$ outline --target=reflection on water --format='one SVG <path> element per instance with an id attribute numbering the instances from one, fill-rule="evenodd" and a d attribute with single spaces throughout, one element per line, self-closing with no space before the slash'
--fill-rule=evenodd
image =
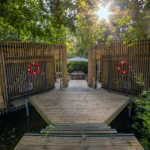
<path id="1" fill-rule="evenodd" d="M 28 117 L 26 117 L 26 114 L 25 109 L 2 116 L 0 116 L 0 150 L 13 150 L 16 145 L 25 133 L 30 132 L 39 133 L 41 129 L 46 127 L 47 124 L 45 122 L 41 117 L 36 111 L 33 107 L 30 107 L 30 116 Z"/>

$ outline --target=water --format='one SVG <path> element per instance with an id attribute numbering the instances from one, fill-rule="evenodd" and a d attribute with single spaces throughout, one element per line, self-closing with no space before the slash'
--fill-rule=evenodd
<path id="1" fill-rule="evenodd" d="M 25 109 L 20 110 L 3 116 L 0 116 L 0 150 L 13 150 L 14 148 L 20 140 L 24 134 L 25 133 L 30 132 L 39 133 L 41 129 L 46 127 L 47 125 L 46 123 L 38 113 L 33 107 L 29 107 L 30 115 L 27 119 L 26 114 L 26 113 Z"/>
<path id="2" fill-rule="evenodd" d="M 118 133 L 133 133 L 134 135 L 141 144 L 141 135 L 135 130 L 131 127 L 133 122 L 132 117 L 135 115 L 134 110 L 133 108 L 132 113 L 130 118 L 129 116 L 129 111 L 128 107 L 126 107 L 111 123 L 110 125 L 111 127 L 116 129 Z"/>
<path id="3" fill-rule="evenodd" d="M 129 117 L 129 110 L 127 106 L 126 108 L 124 108 L 122 112 L 112 121 L 110 125 L 111 127 L 116 129 L 118 133 L 132 133 L 133 131 L 131 127 L 132 121 L 131 117 Z"/>

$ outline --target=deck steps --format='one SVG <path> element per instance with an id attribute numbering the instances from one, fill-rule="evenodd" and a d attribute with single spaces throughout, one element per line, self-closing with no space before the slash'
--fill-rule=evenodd
<path id="1" fill-rule="evenodd" d="M 65 89 L 56 90 L 52 92 L 49 92 L 34 96 L 31 97 L 31 103 L 50 126 L 45 127 L 47 128 L 42 129 L 40 134 L 36 134 L 30 133 L 25 134 L 16 147 L 15 150 L 121 150 L 144 150 L 133 134 L 120 134 L 114 129 L 107 125 L 117 116 L 130 101 L 130 97 L 108 92 L 104 90 L 97 90 L 99 91 L 92 90 L 87 86 L 87 82 L 83 81 L 69 81 L 69 88 Z"/>
<path id="2" fill-rule="evenodd" d="M 42 128 L 41 133 L 48 134 L 105 134 L 112 133 L 116 133 L 118 132 L 114 129 L 99 130 L 92 130 L 94 129 L 88 130 L 87 129 L 81 130 L 51 130 L 43 129 Z"/>
<path id="3" fill-rule="evenodd" d="M 58 126 L 58 124 L 54 126 L 48 126 L 44 129 L 41 130 L 41 133 L 45 133 L 45 134 L 49 133 L 54 134 L 58 133 L 67 134 L 100 134 L 113 133 L 117 133 L 116 129 L 111 129 L 111 127 L 105 124 L 101 123 L 102 124 L 59 124 Z"/>
<path id="4" fill-rule="evenodd" d="M 111 129 L 111 127 L 103 123 L 96 123 L 98 124 L 94 123 L 92 124 L 59 124 L 53 125 L 54 128 L 59 129 L 63 128 L 64 129 L 79 129 L 79 130 L 84 128 L 85 129 L 95 128 L 96 129 Z M 52 127 L 50 126 L 45 127 L 48 129 Z"/>
<path id="5" fill-rule="evenodd" d="M 15 150 L 121 150 L 144 150 L 133 134 L 113 134 L 93 135 L 88 135 L 88 134 L 84 136 L 82 135 L 77 135 L 71 134 L 73 135 L 67 134 L 64 135 L 58 134 L 53 135 L 37 134 L 28 133 L 24 135 L 21 140 L 16 147 Z"/>

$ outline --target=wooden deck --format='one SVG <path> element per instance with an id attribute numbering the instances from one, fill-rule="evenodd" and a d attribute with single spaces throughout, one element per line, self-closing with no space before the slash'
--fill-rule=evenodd
<path id="1" fill-rule="evenodd" d="M 128 103 L 130 99 L 130 98 L 123 95 L 121 95 L 113 93 L 109 93 L 109 92 L 102 89 L 98 89 L 98 90 L 91 89 L 87 86 L 87 82 L 83 80 L 71 80 L 69 83 L 69 87 L 65 89 L 57 90 L 52 91 L 34 96 L 31 97 L 31 102 L 32 104 L 37 110 L 45 120 L 48 124 L 59 124 L 63 123 L 70 124 L 81 124 L 102 123 L 106 122 L 108 125 Z"/>
<path id="2" fill-rule="evenodd" d="M 47 128 L 41 129 L 41 134 L 35 134 L 31 133 L 25 134 L 21 140 L 16 147 L 15 150 L 45 150 L 43 149 L 52 150 L 121 150 L 144 150 L 133 134 L 118 134 L 116 130 L 111 128 L 108 124 L 112 121 L 129 102 L 130 98 L 125 96 L 113 93 L 109 93 L 108 91 L 101 89 L 96 90 L 88 88 L 86 81 L 81 81 L 73 80 L 69 82 L 69 87 L 65 89 L 56 89 L 50 92 L 45 93 L 34 96 L 31 97 L 31 102 L 32 104 L 45 120 L 48 124 Z"/>
<path id="3" fill-rule="evenodd" d="M 16 150 L 121 150 L 144 150 L 140 145 L 139 143 L 133 135 L 129 135 L 111 134 L 106 135 L 90 136 L 86 135 L 86 137 L 78 136 L 71 136 L 57 135 L 59 136 L 53 135 L 54 136 L 38 135 L 40 134 L 34 135 L 30 134 L 26 134 L 22 139 L 19 144 L 15 149 Z"/>

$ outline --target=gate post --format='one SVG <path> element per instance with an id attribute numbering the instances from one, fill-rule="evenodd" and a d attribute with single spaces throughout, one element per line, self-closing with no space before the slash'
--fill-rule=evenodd
<path id="1" fill-rule="evenodd" d="M 111 54 L 109 54 L 108 67 L 108 89 L 110 93 L 111 90 Z"/>
<path id="2" fill-rule="evenodd" d="M 9 101 L 8 96 L 7 85 L 6 72 L 5 65 L 4 56 L 2 44 L 1 42 L 1 48 L 0 46 L 1 51 L 0 56 L 0 64 L 1 62 L 0 67 L 1 71 L 0 69 L 1 80 L 0 85 L 1 83 L 0 87 L 0 91 L 2 90 L 2 92 L 0 92 L 0 97 L 0 101 L 3 105 L 3 108 L 4 106 L 7 110 L 9 107 Z M 2 93 L 3 91 L 4 96 L 4 100 L 3 98 Z"/>
<path id="3" fill-rule="evenodd" d="M 92 77 L 93 79 L 92 74 L 92 66 L 93 68 L 92 60 L 92 50 L 93 49 L 89 48 L 88 53 L 88 86 L 91 87 L 92 85 Z"/>
<path id="4" fill-rule="evenodd" d="M 2 67 L 2 51 L 1 49 L 0 56 L 0 108 L 5 108 L 4 101 L 2 94 L 2 89 L 4 89 L 3 86 L 3 80 L 2 76 L 3 78 L 2 74 L 2 70 L 3 72 Z M 4 91 L 3 90 L 3 92 L 4 92 Z"/>
<path id="5" fill-rule="evenodd" d="M 97 78 L 96 75 L 96 56 L 97 52 L 96 51 L 96 47 L 93 47 L 89 49 L 88 52 L 88 86 L 91 87 L 95 88 L 95 84 L 97 79 L 95 78 Z"/>
<path id="6" fill-rule="evenodd" d="M 68 85 L 67 72 L 67 53 L 66 46 L 62 45 L 64 46 L 61 46 L 61 54 L 60 52 L 61 57 L 60 57 L 62 62 L 61 65 L 62 79 L 62 87 L 67 87 Z"/>
<path id="7" fill-rule="evenodd" d="M 98 62 L 96 60 L 96 67 L 95 65 L 96 68 L 95 75 L 96 73 L 95 78 L 95 89 L 97 89 L 97 85 L 98 73 Z"/>
<path id="8" fill-rule="evenodd" d="M 92 65 L 93 63 L 92 70 L 92 87 L 95 88 L 96 80 L 96 48 L 94 45 L 93 49 L 92 58 Z"/>

